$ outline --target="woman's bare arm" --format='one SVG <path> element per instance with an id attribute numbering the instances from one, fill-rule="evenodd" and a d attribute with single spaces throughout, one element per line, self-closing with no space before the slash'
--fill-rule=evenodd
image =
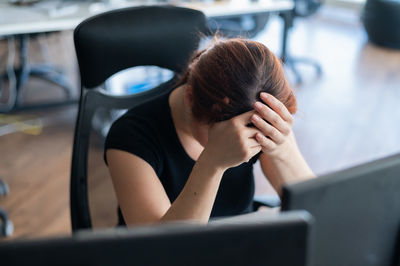
<path id="1" fill-rule="evenodd" d="M 192 220 L 206 223 L 209 219 L 222 176 L 225 170 L 249 160 L 260 151 L 261 147 L 254 138 L 258 130 L 247 126 L 253 112 L 248 112 L 230 120 L 218 123 L 211 127 L 207 144 L 197 161 L 183 189 L 175 201 L 171 204 L 163 187 L 154 170 L 147 162 L 140 158 L 124 151 L 111 149 L 107 151 L 107 159 L 111 176 L 123 216 L 128 225 L 137 224 L 147 224 L 180 220 Z"/>
<path id="2" fill-rule="evenodd" d="M 273 157 L 266 154 L 262 153 L 259 158 L 261 167 L 264 174 L 280 196 L 282 192 L 282 188 L 285 184 L 303 181 L 304 180 L 315 177 L 315 175 L 310 168 L 299 151 L 295 142 L 293 133 L 291 137 L 294 143 L 292 147 L 287 152 L 285 156 L 281 157 Z"/>
<path id="3" fill-rule="evenodd" d="M 123 151 L 111 149 L 107 151 L 107 155 L 109 167 L 119 204 L 125 220 L 128 225 L 137 224 L 150 224 L 154 223 L 178 220 L 196 220 L 202 222 L 208 221 L 208 219 L 222 175 L 220 170 L 210 168 L 205 166 L 199 161 L 194 168 L 182 192 L 172 205 L 159 179 L 151 166 L 144 160 L 134 155 Z"/>
<path id="4" fill-rule="evenodd" d="M 284 184 L 304 180 L 315 176 L 303 157 L 299 150 L 292 130 L 292 126 L 294 121 L 292 116 L 287 109 L 285 105 L 269 94 L 261 93 L 261 98 L 263 102 L 257 102 L 255 105 L 256 114 L 252 116 L 252 122 L 263 134 L 257 133 L 256 138 L 262 147 L 263 152 L 259 158 L 263 172 L 279 195 Z"/>

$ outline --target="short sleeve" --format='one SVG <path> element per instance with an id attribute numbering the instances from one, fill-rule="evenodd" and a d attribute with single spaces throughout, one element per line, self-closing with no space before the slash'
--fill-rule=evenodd
<path id="1" fill-rule="evenodd" d="M 124 115 L 113 123 L 106 138 L 104 152 L 104 160 L 107 165 L 106 151 L 109 149 L 115 149 L 125 151 L 135 155 L 141 158 L 151 165 L 158 176 L 162 170 L 162 164 L 160 142 L 157 136 L 157 131 L 152 122 L 141 117 L 129 115 Z"/>
<path id="2" fill-rule="evenodd" d="M 262 152 L 261 151 L 258 153 L 249 160 L 250 165 L 251 164 L 255 164 L 259 158 Z"/>

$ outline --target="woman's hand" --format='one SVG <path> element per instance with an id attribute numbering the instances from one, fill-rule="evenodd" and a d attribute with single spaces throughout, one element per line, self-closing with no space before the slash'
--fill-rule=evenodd
<path id="1" fill-rule="evenodd" d="M 261 146 L 255 139 L 256 134 L 262 134 L 258 129 L 246 126 L 250 123 L 250 119 L 255 112 L 253 111 L 247 112 L 232 118 L 232 119 L 216 123 L 209 128 L 208 135 L 208 141 L 200 158 L 206 158 L 215 167 L 224 171 L 229 168 L 236 166 L 248 161 L 261 150 Z"/>
<path id="2" fill-rule="evenodd" d="M 294 120 L 292 116 L 284 104 L 271 95 L 264 92 L 260 94 L 261 99 L 264 103 L 260 102 L 256 102 L 254 106 L 256 113 L 251 116 L 251 121 L 257 129 L 258 129 L 262 132 L 256 134 L 256 139 L 262 147 L 262 151 L 270 156 L 283 159 L 292 148 L 296 149 L 297 148 L 292 130 L 292 127 Z"/>
<path id="3" fill-rule="evenodd" d="M 260 98 L 265 103 L 257 102 L 254 105 L 256 113 L 250 118 L 255 127 L 263 133 L 256 133 L 256 139 L 261 146 L 263 152 L 259 158 L 263 172 L 276 191 L 281 195 L 283 186 L 288 183 L 301 181 L 315 176 L 301 154 L 298 148 L 292 129 L 294 119 L 283 103 L 271 95 L 266 93 L 261 93 Z"/>

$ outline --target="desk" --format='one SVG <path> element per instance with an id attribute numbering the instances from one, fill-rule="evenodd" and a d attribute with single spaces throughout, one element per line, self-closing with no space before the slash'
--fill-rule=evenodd
<path id="1" fill-rule="evenodd" d="M 80 3 L 74 2 L 70 5 L 75 7 L 75 11 L 71 14 L 67 13 L 63 15 L 62 12 L 56 13 L 46 12 L 46 9 L 35 6 L 28 7 L 11 5 L 5 0 L 0 0 L 0 36 L 37 33 L 67 30 L 72 30 L 81 22 L 85 19 L 98 13 L 114 9 L 133 6 L 158 4 L 161 2 L 155 1 L 142 1 L 128 0 L 109 4 L 101 3 L 88 3 L 82 2 Z M 217 3 L 182 3 L 183 6 L 200 10 L 209 18 L 231 17 L 243 15 L 265 13 L 291 11 L 294 7 L 294 3 L 290 0 L 263 0 L 259 2 L 248 2 L 245 0 L 240 4 L 232 4 L 228 1 Z M 68 6 L 63 7 L 68 9 Z"/>
<path id="2" fill-rule="evenodd" d="M 51 76 L 45 76 L 47 72 L 41 69 L 36 72 L 27 72 L 28 70 L 33 71 L 27 65 L 27 43 L 32 34 L 70 30 L 74 29 L 80 22 L 89 17 L 99 13 L 119 8 L 143 5 L 147 5 L 160 4 L 156 1 L 146 1 L 130 0 L 110 1 L 105 3 L 101 2 L 92 3 L 75 1 L 76 2 L 66 2 L 60 9 L 51 8 L 51 4 L 58 4 L 54 1 L 49 1 L 31 6 L 17 6 L 9 4 L 6 0 L 0 0 L 0 40 L 2 37 L 13 41 L 16 35 L 21 44 L 20 57 L 22 65 L 17 71 L 13 66 L 8 65 L 6 74 L 9 78 L 13 71 L 17 76 L 15 84 L 10 83 L 13 88 L 10 88 L 13 94 L 18 95 L 22 88 L 26 80 L 30 74 L 37 75 L 59 85 L 64 88 L 68 97 L 70 97 L 68 85 L 61 75 L 54 77 L 56 73 L 53 72 Z M 236 17 L 243 15 L 252 15 L 266 13 L 279 13 L 284 20 L 284 29 L 282 39 L 281 59 L 284 61 L 286 57 L 287 29 L 291 26 L 292 12 L 294 5 L 293 1 L 289 0 L 261 0 L 258 2 L 242 1 L 226 1 L 215 3 L 183 3 L 179 5 L 200 10 L 210 19 Z M 15 102 L 11 103 L 9 108 L 11 110 L 18 106 L 18 96 L 16 96 Z M 0 103 L 0 112 L 2 112 Z"/>

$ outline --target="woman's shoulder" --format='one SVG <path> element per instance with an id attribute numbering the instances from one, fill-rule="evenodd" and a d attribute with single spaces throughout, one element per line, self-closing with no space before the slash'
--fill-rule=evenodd
<path id="1" fill-rule="evenodd" d="M 151 157 L 150 161 L 154 161 L 156 156 L 151 153 L 158 154 L 159 155 L 163 140 L 160 132 L 165 132 L 165 128 L 169 126 L 165 119 L 168 119 L 169 106 L 168 103 L 168 95 L 164 94 L 153 99 L 128 110 L 128 111 L 112 123 L 105 140 L 104 152 L 110 149 L 116 149 L 125 151 L 139 156 L 146 160 Z"/>
<path id="2" fill-rule="evenodd" d="M 165 114 L 169 111 L 169 107 L 168 103 L 169 93 L 164 93 L 158 96 L 134 107 L 129 109 L 121 118 L 125 118 L 124 119 L 128 118 L 134 119 L 132 118 L 149 117 L 156 118 L 160 116 L 161 115 Z"/>
<path id="3" fill-rule="evenodd" d="M 170 109 L 168 101 L 170 93 L 166 92 L 154 98 L 132 108 L 128 110 L 121 116 L 113 122 L 107 136 L 106 143 L 125 141 L 132 138 L 141 137 L 154 138 L 161 132 L 165 132 L 165 129 L 170 127 L 171 119 Z"/>
<path id="4" fill-rule="evenodd" d="M 164 122 L 168 117 L 169 113 L 168 97 L 169 93 L 165 93 L 141 104 L 129 109 L 122 115 L 111 124 L 110 132 L 123 130 L 123 131 L 139 127 L 148 130 L 154 127 L 157 131 L 157 128 L 163 126 Z"/>

